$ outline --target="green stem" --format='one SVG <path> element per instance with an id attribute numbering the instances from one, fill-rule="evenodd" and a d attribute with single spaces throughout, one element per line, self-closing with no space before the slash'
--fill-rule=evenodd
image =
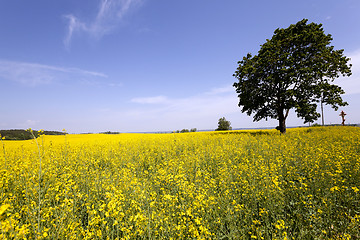
<path id="1" fill-rule="evenodd" d="M 40 149 L 38 142 L 35 136 L 34 135 L 32 130 L 30 130 L 30 132 L 34 139 L 38 149 L 39 161 L 39 175 L 38 173 L 39 179 L 38 178 L 39 184 L 38 201 L 38 233 L 36 234 L 40 234 L 41 224 L 41 177 L 42 169 L 41 167 L 42 161 Z"/>

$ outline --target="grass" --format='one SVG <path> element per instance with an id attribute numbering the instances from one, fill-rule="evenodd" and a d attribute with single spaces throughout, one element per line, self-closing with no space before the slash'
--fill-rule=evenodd
<path id="1" fill-rule="evenodd" d="M 210 132 L 177 134 L 129 134 L 111 135 L 99 134 L 52 136 L 43 136 L 38 147 L 34 141 L 3 141 L 3 153 L 0 157 L 0 182 L 1 192 L 0 199 L 1 239 L 24 238 L 69 239 L 268 239 L 360 239 L 360 161 L 360 129 L 355 127 L 321 127 L 310 129 L 289 129 L 286 135 L 279 135 L 275 130 L 253 131 Z M 41 177 L 38 176 L 41 158 Z M 37 230 L 39 219 L 41 227 Z"/>

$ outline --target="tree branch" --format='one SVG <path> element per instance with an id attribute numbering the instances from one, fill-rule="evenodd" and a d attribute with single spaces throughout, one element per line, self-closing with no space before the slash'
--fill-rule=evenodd
<path id="1" fill-rule="evenodd" d="M 285 119 L 288 117 L 289 111 L 291 109 L 288 109 L 286 110 Z"/>

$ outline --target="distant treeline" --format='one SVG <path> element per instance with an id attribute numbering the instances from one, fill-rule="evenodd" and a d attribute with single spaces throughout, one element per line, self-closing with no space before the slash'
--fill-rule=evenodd
<path id="1" fill-rule="evenodd" d="M 21 129 L 13 129 L 11 130 L 0 130 L 1 137 L 5 137 L 5 140 L 26 140 L 31 139 L 33 138 L 32 134 L 28 131 Z M 48 135 L 62 135 L 66 134 L 64 132 L 54 131 L 43 131 L 43 134 Z M 39 131 L 33 130 L 33 133 L 35 137 L 38 137 L 39 133 L 37 132 Z"/>
<path id="2" fill-rule="evenodd" d="M 182 133 L 191 132 L 195 132 L 198 130 L 195 128 L 191 128 L 193 129 L 188 130 L 190 129 L 182 129 L 181 131 L 179 130 L 175 131 L 175 133 Z"/>
<path id="3" fill-rule="evenodd" d="M 100 132 L 100 134 L 120 134 L 120 132 L 117 132 L 108 131 L 104 132 Z"/>
<path id="4" fill-rule="evenodd" d="M 342 126 L 342 124 L 326 124 L 323 126 Z M 345 124 L 345 126 L 350 126 L 359 127 L 360 125 L 360 124 Z M 316 123 L 310 126 L 314 127 L 320 127 L 323 125 Z"/>

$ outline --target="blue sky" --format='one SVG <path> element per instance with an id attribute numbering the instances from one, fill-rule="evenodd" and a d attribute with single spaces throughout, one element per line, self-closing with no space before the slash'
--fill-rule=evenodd
<path id="1" fill-rule="evenodd" d="M 333 36 L 335 49 L 344 49 L 346 56 L 351 57 L 353 74 L 350 78 L 335 80 L 337 84 L 343 87 L 346 93 L 343 97 L 350 105 L 342 108 L 347 114 L 347 123 L 360 123 L 360 34 L 358 27 L 360 20 L 360 0 L 304 0 L 300 1 L 276 0 L 241 1 L 237 0 L 184 0 L 180 1 L 158 0 L 65 0 L 59 1 L 39 0 L 35 1 L 3 0 L 0 9 L 0 57 L 1 109 L 0 129 L 31 128 L 35 129 L 60 130 L 64 128 L 70 133 L 111 131 L 130 132 L 180 130 L 184 128 L 215 129 L 219 118 L 224 117 L 232 122 L 232 128 L 276 127 L 276 120 L 253 122 L 251 116 L 241 113 L 235 91 L 232 85 L 236 80 L 232 75 L 236 69 L 238 61 L 248 52 L 255 54 L 267 38 L 271 38 L 276 28 L 284 28 L 306 17 L 311 22 L 322 23 L 325 31 Z M 329 107 L 325 107 L 325 123 L 341 123 L 341 117 Z M 292 111 L 287 121 L 288 126 L 304 125 Z"/>

